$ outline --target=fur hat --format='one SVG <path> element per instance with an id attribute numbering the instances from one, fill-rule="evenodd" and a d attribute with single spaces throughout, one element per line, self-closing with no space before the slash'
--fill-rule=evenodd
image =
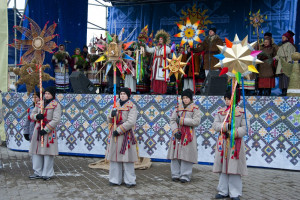
<path id="1" fill-rule="evenodd" d="M 211 29 L 215 34 L 216 32 L 216 28 L 214 27 L 212 27 L 208 30 L 210 31 Z"/>
<path id="2" fill-rule="evenodd" d="M 263 35 L 266 37 L 271 37 L 272 39 L 272 33 L 268 32 L 267 32 Z"/>
<path id="3" fill-rule="evenodd" d="M 131 89 L 130 89 L 126 87 L 122 88 L 121 87 L 119 95 L 122 93 L 120 92 L 125 92 L 127 95 L 129 100 L 131 93 Z"/>
<path id="4" fill-rule="evenodd" d="M 56 87 L 54 86 L 50 86 L 46 88 L 44 92 L 49 92 L 53 97 L 55 100 L 56 91 Z"/>
<path id="5" fill-rule="evenodd" d="M 237 84 L 236 93 L 236 105 L 240 102 L 241 96 L 241 92 L 239 88 L 241 87 L 239 86 L 241 85 Z M 231 93 L 232 95 L 231 90 L 227 90 L 224 96 L 224 100 L 226 98 L 231 99 Z"/>
<path id="6" fill-rule="evenodd" d="M 226 92 L 224 96 L 224 100 L 226 98 L 231 99 L 231 91 L 229 90 L 227 91 Z"/>
<path id="7" fill-rule="evenodd" d="M 181 95 L 182 100 L 184 96 L 188 96 L 186 97 L 190 98 L 191 101 L 193 101 L 193 91 L 189 89 L 187 89 L 183 91 Z"/>

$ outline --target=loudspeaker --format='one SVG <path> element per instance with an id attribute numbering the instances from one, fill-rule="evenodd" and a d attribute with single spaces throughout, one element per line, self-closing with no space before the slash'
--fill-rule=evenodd
<path id="1" fill-rule="evenodd" d="M 95 94 L 97 89 L 91 81 L 81 72 L 72 72 L 72 73 L 70 76 L 70 80 L 72 87 L 74 91 L 74 93 L 81 94 Z"/>
<path id="2" fill-rule="evenodd" d="M 216 70 L 218 71 L 210 71 L 204 82 L 204 86 L 201 91 L 201 94 L 205 95 L 216 96 L 221 96 L 225 95 L 227 88 L 227 86 L 228 76 L 226 75 L 219 76 L 220 72 L 220 71 Z"/>

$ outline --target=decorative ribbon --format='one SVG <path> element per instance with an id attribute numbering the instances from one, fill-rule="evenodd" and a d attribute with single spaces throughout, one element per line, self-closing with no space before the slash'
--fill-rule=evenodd
<path id="1" fill-rule="evenodd" d="M 164 67 L 168 66 L 166 64 L 166 44 L 164 44 L 164 56 L 163 57 L 165 66 L 164 64 Z M 166 70 L 164 71 L 165 83 L 167 81 L 166 74 Z"/>
<path id="2" fill-rule="evenodd" d="M 193 51 L 191 51 L 192 67 L 193 79 L 193 83 L 194 93 L 195 95 L 195 81 L 194 68 L 194 62 L 193 55 Z"/>
<path id="3" fill-rule="evenodd" d="M 248 134 L 248 127 L 247 122 L 246 107 L 245 93 L 244 88 L 244 77 L 242 77 L 241 81 L 242 79 L 242 86 L 243 100 L 243 104 L 245 117 L 246 125 L 246 132 L 247 130 L 246 134 Z"/>

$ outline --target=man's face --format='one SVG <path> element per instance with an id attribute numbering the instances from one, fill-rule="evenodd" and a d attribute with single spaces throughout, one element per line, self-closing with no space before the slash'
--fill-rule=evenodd
<path id="1" fill-rule="evenodd" d="M 214 36 L 215 34 L 215 32 L 211 30 L 209 30 L 209 36 Z"/>
<path id="2" fill-rule="evenodd" d="M 88 50 L 85 46 L 83 49 L 84 52 L 88 52 Z"/>
<path id="3" fill-rule="evenodd" d="M 285 36 L 282 36 L 282 42 L 284 42 L 288 40 L 289 39 Z"/>
<path id="4" fill-rule="evenodd" d="M 265 46 L 269 46 L 270 44 L 270 40 L 266 39 L 268 40 L 264 40 L 264 44 Z"/>
<path id="5" fill-rule="evenodd" d="M 128 98 L 127 94 L 125 92 L 121 92 L 120 95 L 121 102 L 122 101 L 126 101 Z"/>
<path id="6" fill-rule="evenodd" d="M 79 55 L 80 54 L 80 50 L 78 48 L 75 52 L 75 54 Z"/>
<path id="7" fill-rule="evenodd" d="M 62 46 L 59 46 L 59 50 L 62 51 L 64 51 L 64 46 L 60 45 Z"/>

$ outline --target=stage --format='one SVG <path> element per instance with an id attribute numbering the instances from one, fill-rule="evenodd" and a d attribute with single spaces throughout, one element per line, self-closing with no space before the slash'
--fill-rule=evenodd
<path id="1" fill-rule="evenodd" d="M 298 163 L 300 159 L 300 97 L 262 97 L 250 96 L 246 98 L 247 117 L 250 121 L 250 128 L 248 131 L 248 135 L 244 137 L 246 147 L 247 165 L 250 166 L 300 170 L 300 164 Z M 106 147 L 108 131 L 107 127 L 106 116 L 112 107 L 113 101 L 113 96 L 104 94 L 99 95 L 83 94 L 58 94 L 56 97 L 62 107 L 62 116 L 57 135 L 59 143 L 59 153 L 83 156 L 104 156 Z M 136 105 L 139 112 L 136 125 L 136 136 L 138 141 L 140 156 L 156 159 L 166 159 L 169 140 L 171 133 L 169 122 L 169 118 L 176 104 L 176 96 L 168 95 L 133 95 L 131 99 Z M 23 138 L 23 125 L 27 115 L 27 108 L 32 105 L 31 99 L 24 93 L 2 93 L 2 99 L 4 110 L 4 123 L 7 139 L 7 148 L 15 150 L 28 150 L 30 143 Z M 200 107 L 202 117 L 200 126 L 196 128 L 198 147 L 198 159 L 199 163 L 213 163 L 215 146 L 218 135 L 212 128 L 213 120 L 218 108 L 225 106 L 222 96 L 194 96 L 195 103 Z"/>

